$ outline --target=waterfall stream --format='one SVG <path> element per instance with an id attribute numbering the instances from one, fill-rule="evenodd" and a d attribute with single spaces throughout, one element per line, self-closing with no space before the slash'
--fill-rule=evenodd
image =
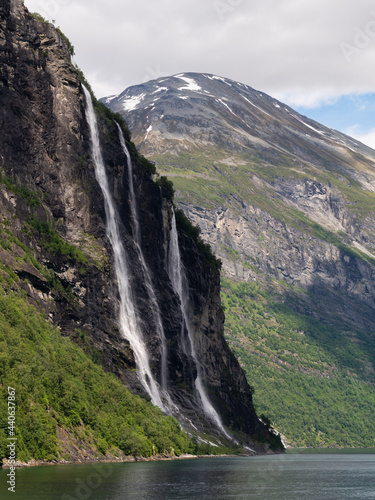
<path id="1" fill-rule="evenodd" d="M 197 376 L 195 380 L 195 386 L 201 402 L 202 408 L 204 412 L 216 425 L 227 438 L 232 439 L 225 430 L 222 424 L 221 419 L 209 400 L 208 396 L 205 389 L 202 374 L 202 367 L 197 356 L 194 343 L 193 328 L 190 318 L 189 311 L 189 287 L 184 268 L 181 260 L 175 214 L 173 211 L 168 260 L 168 272 L 172 285 L 180 300 L 183 323 L 181 329 L 182 344 L 185 354 L 190 355 L 194 360 L 197 370 Z M 185 327 L 187 336 L 184 335 Z"/>
<path id="2" fill-rule="evenodd" d="M 144 341 L 132 294 L 127 257 L 120 235 L 117 210 L 109 186 L 101 151 L 98 127 L 95 113 L 90 93 L 83 87 L 86 103 L 86 116 L 90 131 L 91 139 L 91 148 L 95 169 L 95 175 L 103 194 L 105 206 L 107 235 L 113 250 L 115 269 L 120 301 L 119 312 L 119 327 L 122 334 L 129 342 L 135 358 L 139 378 L 144 388 L 151 398 L 152 402 L 166 412 L 179 413 L 178 407 L 172 402 L 168 392 L 167 349 L 166 340 L 159 307 L 153 286 L 149 269 L 143 254 L 137 203 L 133 182 L 133 169 L 130 155 L 125 142 L 121 128 L 118 126 L 121 145 L 127 161 L 129 189 L 129 199 L 132 222 L 133 239 L 143 274 L 144 284 L 148 294 L 151 313 L 159 336 L 162 351 L 161 358 L 161 389 L 151 372 L 147 347 Z M 168 259 L 168 273 L 173 287 L 180 300 L 183 321 L 181 328 L 182 350 L 194 361 L 197 371 L 195 386 L 203 411 L 223 434 L 229 438 L 222 424 L 219 416 L 209 400 L 204 384 L 202 373 L 202 367 L 197 356 L 194 343 L 193 328 L 189 315 L 189 290 L 184 268 L 181 260 L 175 214 L 173 214 Z"/>
<path id="3" fill-rule="evenodd" d="M 154 378 L 150 368 L 147 347 L 143 339 L 133 300 L 129 278 L 129 268 L 126 253 L 122 243 L 119 230 L 118 217 L 115 205 L 109 186 L 101 151 L 98 127 L 91 96 L 87 89 L 83 87 L 84 94 L 86 99 L 86 116 L 89 126 L 91 138 L 91 149 L 94 162 L 96 178 L 103 193 L 107 223 L 107 234 L 113 250 L 116 275 L 120 299 L 119 316 L 119 325 L 122 335 L 128 340 L 134 355 L 140 381 L 154 404 L 165 410 L 162 400 L 162 396 L 158 385 Z"/>
<path id="4" fill-rule="evenodd" d="M 156 325 L 162 348 L 161 363 L 161 387 L 167 397 L 168 383 L 167 360 L 167 347 L 165 335 L 160 312 L 154 289 L 152 283 L 149 269 L 144 258 L 141 242 L 141 237 L 138 212 L 137 202 L 134 189 L 133 178 L 133 168 L 131 158 L 124 139 L 123 133 L 119 125 L 117 124 L 119 135 L 121 145 L 127 161 L 130 201 L 130 205 L 133 222 L 133 237 L 135 242 L 138 255 L 143 270 L 144 278 L 150 301 L 150 306 Z"/>

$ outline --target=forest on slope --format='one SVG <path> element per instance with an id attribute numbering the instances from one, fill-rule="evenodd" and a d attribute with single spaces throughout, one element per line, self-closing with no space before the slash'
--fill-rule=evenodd
<path id="1" fill-rule="evenodd" d="M 280 300 L 283 294 L 281 285 L 278 300 L 258 283 L 243 283 L 222 279 L 222 299 L 226 314 L 226 335 L 229 343 L 245 370 L 253 386 L 254 400 L 259 414 L 265 413 L 276 425 L 277 430 L 287 437 L 289 445 L 296 447 L 374 447 L 375 423 L 372 417 L 375 406 L 375 395 L 371 381 L 366 372 L 366 364 L 362 362 L 368 355 L 361 344 L 354 344 L 348 339 L 342 337 L 337 329 L 329 325 L 323 325 L 318 320 L 296 312 L 288 301 Z M 375 339 L 371 345 L 366 341 L 365 350 L 370 349 L 375 353 Z"/>

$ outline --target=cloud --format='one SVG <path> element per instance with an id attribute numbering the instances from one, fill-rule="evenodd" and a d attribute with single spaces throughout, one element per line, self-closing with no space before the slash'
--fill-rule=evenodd
<path id="1" fill-rule="evenodd" d="M 291 91 L 277 91 L 273 92 L 273 96 L 280 101 L 286 103 L 292 107 L 296 108 L 300 108 L 312 109 L 324 106 L 330 106 L 335 104 L 339 98 L 337 94 L 333 89 L 324 91 L 318 90 L 313 90 L 307 93 L 302 89 Z"/>
<path id="2" fill-rule="evenodd" d="M 375 56 L 375 8 L 372 0 L 357 2 L 350 0 L 264 0 L 260 1 L 252 0 L 152 0 L 89 0 L 24 0 L 30 11 L 39 11 L 50 19 L 54 19 L 71 40 L 76 49 L 78 65 L 82 68 L 98 96 L 118 93 L 128 86 L 140 83 L 146 78 L 186 71 L 208 72 L 234 79 L 276 96 L 307 106 L 315 106 L 348 93 L 374 92 L 373 63 Z"/>
<path id="3" fill-rule="evenodd" d="M 345 132 L 348 135 L 355 138 L 356 139 L 375 150 L 375 127 L 370 130 L 366 132 L 362 132 L 360 129 L 360 126 L 361 125 L 357 124 L 347 128 Z"/>

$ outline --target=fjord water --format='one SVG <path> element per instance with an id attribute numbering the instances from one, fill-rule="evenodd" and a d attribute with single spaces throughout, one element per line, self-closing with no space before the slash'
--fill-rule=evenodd
<path id="1" fill-rule="evenodd" d="M 0 499 L 16 498 L 20 500 L 74 500 L 78 499 L 105 500 L 224 500 L 232 499 L 249 500 L 364 500 L 375 498 L 375 455 L 338 455 L 284 455 L 226 458 L 211 458 L 154 462 L 111 464 L 65 465 L 21 469 L 16 471 L 16 496 L 6 491 L 6 470 L 0 470 Z"/>

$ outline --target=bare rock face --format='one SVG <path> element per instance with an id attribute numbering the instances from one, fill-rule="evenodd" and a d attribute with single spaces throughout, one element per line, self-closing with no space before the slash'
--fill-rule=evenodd
<path id="1" fill-rule="evenodd" d="M 120 334 L 117 322 L 119 300 L 112 251 L 106 233 L 106 223 L 103 197 L 95 177 L 83 94 L 76 70 L 71 63 L 68 47 L 60 33 L 52 25 L 32 18 L 20 0 L 5 0 L 0 6 L 0 157 L 1 177 L 0 202 L 3 244 L 0 248 L 0 261 L 17 275 L 8 287 L 25 291 L 29 300 L 46 313 L 52 322 L 59 326 L 63 335 L 70 335 L 109 370 L 117 374 L 134 393 L 146 394 L 137 377 L 134 356 L 130 345 Z M 251 392 L 242 370 L 228 348 L 223 335 L 224 316 L 220 304 L 219 272 L 212 268 L 191 237 L 179 228 L 181 255 L 189 280 L 196 348 L 210 400 L 231 432 L 245 434 L 247 440 L 268 439 L 268 431 L 255 415 Z M 171 229 L 172 205 L 169 195 L 158 187 L 130 144 L 133 155 L 133 180 L 138 206 L 142 248 L 160 310 L 168 347 L 168 391 L 177 409 L 175 416 L 182 414 L 198 429 L 220 434 L 204 414 L 194 384 L 197 369 L 193 360 L 181 352 L 180 343 L 182 316 L 179 300 L 170 283 L 167 271 L 167 260 Z M 147 285 L 133 238 L 126 160 L 120 144 L 115 121 L 98 113 L 101 145 L 109 183 L 118 209 L 121 237 L 129 259 L 133 294 L 149 355 L 151 368 L 157 382 L 161 379 L 161 343 L 150 307 Z"/>
<path id="2" fill-rule="evenodd" d="M 159 170 L 173 180 L 179 205 L 193 222 L 201 227 L 203 239 L 210 243 L 222 261 L 224 274 L 234 280 L 272 282 L 279 280 L 303 290 L 303 312 L 339 327 L 343 332 L 360 329 L 370 337 L 375 328 L 374 278 L 375 249 L 375 232 L 373 200 L 375 185 L 375 152 L 356 140 L 300 115 L 290 107 L 244 84 L 217 76 L 203 73 L 183 73 L 128 88 L 118 95 L 102 99 L 108 107 L 121 113 L 127 121 L 139 150 L 154 160 Z M 338 318 L 347 324 L 340 327 Z M 294 296 L 292 306 L 298 306 Z"/>

